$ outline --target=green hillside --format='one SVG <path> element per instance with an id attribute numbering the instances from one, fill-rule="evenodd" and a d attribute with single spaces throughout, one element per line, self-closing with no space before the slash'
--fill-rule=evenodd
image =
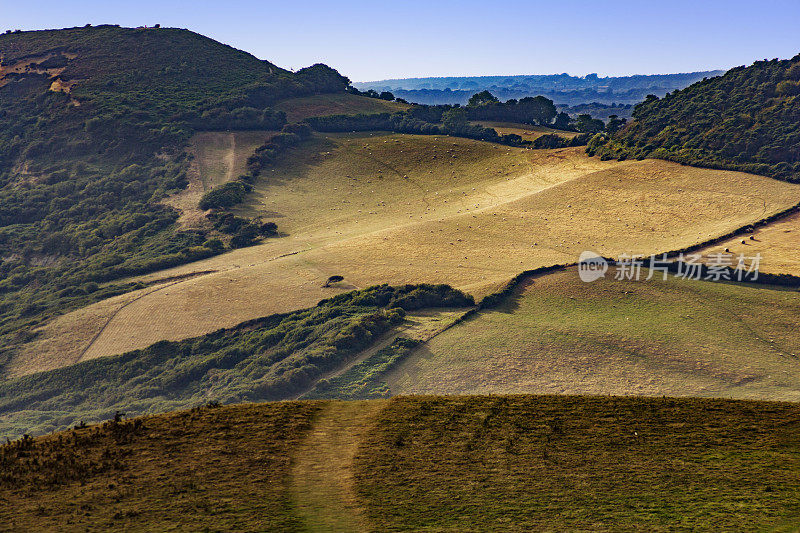
<path id="1" fill-rule="evenodd" d="M 279 129 L 286 121 L 284 113 L 269 107 L 281 99 L 328 92 L 343 92 L 348 80 L 322 64 L 293 73 L 189 31 L 177 29 L 135 29 L 105 26 L 56 30 L 7 33 L 0 36 L 0 274 L 0 371 L 10 348 L 31 338 L 33 327 L 51 315 L 133 288 L 129 285 L 102 287 L 98 285 L 129 275 L 163 268 L 219 253 L 220 247 L 206 244 L 208 236 L 204 231 L 179 231 L 175 225 L 178 212 L 160 202 L 168 195 L 186 186 L 188 163 L 184 149 L 190 136 L 199 129 Z"/>
<path id="2" fill-rule="evenodd" d="M 636 106 L 633 115 L 634 121 L 610 140 L 598 138 L 589 145 L 589 152 L 607 158 L 656 157 L 693 165 L 747 171 L 796 182 L 800 180 L 800 130 L 796 127 L 800 119 L 800 54 L 789 60 L 759 61 L 750 66 L 733 68 L 722 76 L 705 79 L 681 90 L 677 90 L 660 99 L 652 95 Z"/>

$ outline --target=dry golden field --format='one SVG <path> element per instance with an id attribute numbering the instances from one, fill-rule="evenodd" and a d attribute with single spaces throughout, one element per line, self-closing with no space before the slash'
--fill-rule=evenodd
<path id="1" fill-rule="evenodd" d="M 149 281 L 195 272 L 211 272 L 117 297 L 58 318 L 45 327 L 41 337 L 20 353 L 10 368 L 33 371 L 45 345 L 52 355 L 47 368 L 80 360 L 120 353 L 164 339 L 174 340 L 202 334 L 260 316 L 307 307 L 338 292 L 380 283 L 445 282 L 479 297 L 491 292 L 523 269 L 575 261 L 582 250 L 590 249 L 603 254 L 654 253 L 683 247 L 723 234 L 793 205 L 800 199 L 799 187 L 755 175 L 695 168 L 658 160 L 615 162 L 586 157 L 581 149 L 525 150 L 458 138 L 370 133 L 325 135 L 286 155 L 283 166 L 265 172 L 250 202 L 240 208 L 240 214 L 272 220 L 289 236 L 141 278 Z M 322 288 L 323 281 L 336 273 L 346 280 L 334 288 Z"/>
<path id="2" fill-rule="evenodd" d="M 787 274 L 800 275 L 800 213 L 796 213 L 779 220 L 758 228 L 751 234 L 746 234 L 723 241 L 716 245 L 708 247 L 698 252 L 706 256 L 716 253 L 725 253 L 726 249 L 737 257 L 741 254 L 751 258 L 757 254 L 761 254 L 760 271 L 776 274 Z"/>
<path id="3" fill-rule="evenodd" d="M 800 294 L 795 290 L 661 278 L 660 273 L 651 281 L 619 281 L 607 278 L 590 283 L 581 282 L 575 267 L 532 279 L 499 309 L 483 311 L 471 319 L 444 332 L 413 353 L 387 380 L 393 394 L 594 394 L 666 396 L 703 396 L 800 401 L 800 340 L 796 333 L 800 320 Z"/>

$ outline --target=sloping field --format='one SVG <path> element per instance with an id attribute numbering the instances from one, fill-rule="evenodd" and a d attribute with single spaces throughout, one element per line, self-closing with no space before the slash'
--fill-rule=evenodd
<path id="1" fill-rule="evenodd" d="M 199 227 L 206 223 L 204 212 L 198 208 L 198 204 L 204 193 L 212 188 L 233 180 L 246 173 L 246 159 L 275 132 L 267 131 L 235 131 L 231 132 L 202 132 L 193 136 L 190 143 L 189 152 L 193 158 L 187 177 L 188 186 L 179 193 L 166 199 L 164 203 L 181 210 L 179 224 L 185 228 Z"/>
<path id="2" fill-rule="evenodd" d="M 364 114 L 391 113 L 408 109 L 409 105 L 395 102 L 359 96 L 346 93 L 335 93 L 287 99 L 276 104 L 275 109 L 286 112 L 288 122 L 298 122 L 310 117 L 344 114 Z"/>
<path id="3" fill-rule="evenodd" d="M 730 231 L 793 205 L 800 197 L 799 187 L 755 175 L 693 168 L 656 160 L 614 162 L 585 157 L 581 149 L 527 150 L 446 137 L 376 134 L 336 134 L 322 137 L 286 155 L 284 166 L 265 172 L 251 203 L 241 208 L 241 214 L 273 220 L 290 236 L 142 278 L 148 280 L 200 271 L 213 271 L 150 293 L 123 307 L 129 296 L 103 303 L 105 311 L 90 307 L 55 320 L 39 339 L 61 349 L 65 362 L 74 361 L 78 335 L 71 335 L 71 346 L 61 346 L 57 333 L 84 314 L 104 320 L 103 330 L 93 342 L 88 336 L 80 349 L 84 358 L 112 355 L 167 339 L 174 340 L 202 334 L 260 316 L 307 307 L 340 291 L 380 283 L 447 283 L 480 297 L 494 290 L 522 269 L 574 261 L 587 248 L 606 255 L 659 252 L 684 247 Z M 341 288 L 321 288 L 331 274 L 346 278 Z"/>
<path id="4" fill-rule="evenodd" d="M 800 292 L 764 286 L 750 286 L 661 278 L 661 274 L 649 281 L 617 281 L 609 278 L 584 284 L 574 268 L 534 278 L 499 309 L 481 312 L 471 319 L 444 332 L 413 353 L 387 380 L 393 394 L 485 394 L 530 393 L 700 396 L 800 401 L 800 340 L 796 333 L 800 323 Z"/>
<path id="5" fill-rule="evenodd" d="M 794 531 L 800 523 L 796 502 L 800 496 L 800 408 L 796 404 L 695 399 L 539 396 L 486 397 L 422 397 L 373 402 L 286 402 L 198 409 L 80 429 L 0 446 L 0 520 L 7 531 L 255 530 L 262 531 L 717 531 Z"/>
<path id="6" fill-rule="evenodd" d="M 737 257 L 742 253 L 747 257 L 751 257 L 761 254 L 760 271 L 775 274 L 787 274 L 800 275 L 800 213 L 795 213 L 782 219 L 757 228 L 751 233 L 746 234 L 723 241 L 716 245 L 708 247 L 698 252 L 706 256 L 717 253 L 730 253 Z"/>

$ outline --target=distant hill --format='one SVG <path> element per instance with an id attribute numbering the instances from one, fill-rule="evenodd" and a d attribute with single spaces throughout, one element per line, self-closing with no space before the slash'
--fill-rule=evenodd
<path id="1" fill-rule="evenodd" d="M 796 182 L 800 180 L 800 54 L 789 60 L 759 61 L 750 66 L 731 69 L 723 76 L 704 80 L 660 98 L 652 97 L 636 106 L 632 117 L 636 119 L 610 141 L 598 139 L 590 146 L 590 152 L 609 158 L 638 157 L 656 157 L 693 165 L 747 171 Z"/>
<path id="2" fill-rule="evenodd" d="M 128 285 L 98 285 L 133 273 L 144 272 L 219 253 L 219 248 L 203 246 L 209 236 L 203 232 L 182 232 L 174 225 L 179 213 L 161 200 L 186 186 L 189 163 L 184 149 L 191 134 L 201 129 L 281 129 L 287 115 L 271 106 L 284 99 L 326 93 L 343 93 L 349 81 L 328 66 L 316 65 L 293 73 L 248 54 L 186 30 L 161 28 L 137 29 L 106 26 L 0 34 L 0 369 L 10 347 L 32 337 L 34 327 L 49 316 L 132 288 Z"/>
<path id="3" fill-rule="evenodd" d="M 599 77 L 595 74 L 578 77 L 566 74 L 462 77 L 442 77 L 395 79 L 354 83 L 357 88 L 365 90 L 390 91 L 396 96 L 415 103 L 434 104 L 466 104 L 471 95 L 486 89 L 502 100 L 519 99 L 528 96 L 542 95 L 553 100 L 556 104 L 572 106 L 596 102 L 603 104 L 633 104 L 642 100 L 650 93 L 661 97 L 667 92 L 683 88 L 706 77 L 720 76 L 724 71 L 716 70 L 690 73 L 655 75 L 639 75 L 619 77 Z"/>

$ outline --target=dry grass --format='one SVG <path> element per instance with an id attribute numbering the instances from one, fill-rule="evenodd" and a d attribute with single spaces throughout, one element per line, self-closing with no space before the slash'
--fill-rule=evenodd
<path id="1" fill-rule="evenodd" d="M 283 167 L 266 172 L 251 203 L 241 208 L 241 214 L 275 221 L 288 236 L 143 278 L 150 279 L 201 270 L 220 271 L 185 281 L 142 298 L 118 312 L 86 353 L 86 357 L 109 355 L 145 346 L 162 339 L 174 340 L 194 336 L 259 316 L 306 307 L 342 290 L 379 283 L 444 282 L 479 296 L 493 291 L 520 270 L 575 260 L 587 248 L 604 254 L 653 253 L 691 245 L 762 218 L 795 203 L 800 195 L 799 187 L 749 174 L 692 168 L 657 160 L 614 162 L 585 157 L 581 149 L 525 150 L 455 138 L 385 134 L 332 134 L 288 153 Z M 322 289 L 324 279 L 333 274 L 345 276 L 343 287 Z M 56 320 L 55 329 L 83 313 L 97 313 L 91 307 Z M 68 346 L 63 348 L 65 362 L 72 361 Z M 47 337 L 47 341 L 59 346 L 59 339 Z"/>
<path id="2" fill-rule="evenodd" d="M 393 394 L 484 394 L 531 393 L 699 396 L 800 401 L 799 341 L 796 332 L 800 323 L 799 292 L 762 287 L 679 280 L 623 281 L 603 280 L 588 284 L 581 281 L 573 268 L 534 279 L 500 309 L 481 312 L 478 316 L 441 334 L 414 353 L 387 380 Z"/>
<path id="3" fill-rule="evenodd" d="M 185 229 L 202 227 L 207 225 L 204 212 L 198 208 L 198 204 L 203 194 L 212 188 L 233 180 L 246 173 L 246 159 L 272 134 L 277 133 L 270 131 L 238 131 L 234 132 L 204 132 L 196 134 L 190 141 L 189 152 L 193 157 L 187 178 L 189 183 L 187 187 L 179 193 L 168 198 L 163 202 L 181 211 L 180 226 Z"/>
<path id="4" fill-rule="evenodd" d="M 761 253 L 760 271 L 776 274 L 787 274 L 800 275 L 800 212 L 757 229 L 751 234 L 745 234 L 706 248 L 698 252 L 706 256 L 716 253 L 725 253 L 726 248 L 731 253 L 736 255 L 743 254 L 747 257 L 752 257 Z"/>
<path id="5" fill-rule="evenodd" d="M 554 134 L 562 137 L 569 138 L 575 137 L 579 133 L 550 128 L 542 126 L 538 126 L 509 122 L 485 121 L 477 121 L 475 123 L 488 128 L 494 128 L 500 135 L 515 134 L 521 136 L 523 140 L 530 141 L 547 134 Z"/>
<path id="6" fill-rule="evenodd" d="M 298 122 L 310 117 L 344 114 L 360 114 L 391 113 L 408 109 L 409 105 L 400 103 L 358 96 L 346 93 L 340 94 L 324 94 L 283 100 L 275 105 L 275 109 L 286 112 L 288 122 Z"/>
<path id="7" fill-rule="evenodd" d="M 349 402 L 335 401 L 328 402 L 319 414 L 311 431 L 293 453 L 291 493 L 298 513 L 308 531 L 368 531 L 369 527 L 365 519 L 363 506 L 356 499 L 354 484 L 353 460 L 357 452 L 359 443 L 372 428 L 372 421 L 385 406 L 387 401 L 373 400 Z"/>
<path id="8" fill-rule="evenodd" d="M 0 522 L 4 531 L 544 531 L 795 531 L 800 520 L 796 504 L 800 493 L 800 409 L 796 404 L 698 399 L 555 396 L 421 397 L 365 402 L 286 402 L 198 409 L 64 432 L 0 448 Z"/>
<path id="9" fill-rule="evenodd" d="M 798 531 L 800 516 L 796 503 L 800 494 L 800 406 L 789 404 L 693 399 L 542 396 L 494 397 L 455 398 L 423 397 L 393 399 L 379 415 L 376 427 L 361 444 L 355 465 L 358 492 L 376 531 Z"/>
<path id="10" fill-rule="evenodd" d="M 289 494 L 290 452 L 299 443 L 322 404 L 312 402 L 296 403 L 286 402 L 263 405 L 247 405 L 198 410 L 144 418 L 138 427 L 128 422 L 61 433 L 37 439 L 25 449 L 0 448 L 3 466 L 0 483 L 0 522 L 4 531 L 106 531 L 112 530 L 253 531 L 300 531 L 302 527 Z"/>

